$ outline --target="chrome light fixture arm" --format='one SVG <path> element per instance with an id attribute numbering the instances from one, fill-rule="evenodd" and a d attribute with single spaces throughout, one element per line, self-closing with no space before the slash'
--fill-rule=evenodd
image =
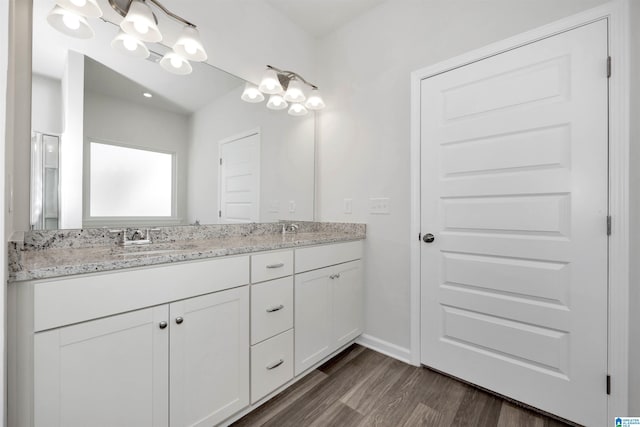
<path id="1" fill-rule="evenodd" d="M 281 81 L 282 85 L 286 90 L 286 85 L 289 81 L 295 77 L 297 79 L 309 86 L 313 89 L 318 89 L 318 87 L 304 79 L 301 75 L 292 71 L 282 70 L 276 67 L 267 64 L 267 68 L 276 71 L 278 77 L 283 76 L 286 78 L 286 84 Z M 156 0 L 149 0 L 154 1 Z"/>
<path id="2" fill-rule="evenodd" d="M 157 0 L 141 0 L 144 1 L 148 1 L 153 4 L 161 10 L 168 16 L 190 27 L 197 28 L 197 26 L 176 14 L 172 12 L 163 5 Z M 111 7 L 119 14 L 123 17 L 125 17 L 133 0 L 108 0 Z M 157 18 L 154 14 L 154 18 L 157 24 Z"/>

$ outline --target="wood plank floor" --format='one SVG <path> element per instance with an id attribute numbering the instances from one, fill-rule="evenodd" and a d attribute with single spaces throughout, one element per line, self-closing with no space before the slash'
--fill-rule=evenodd
<path id="1" fill-rule="evenodd" d="M 562 427 L 566 424 L 514 405 L 500 398 L 430 370 L 411 366 L 358 345 L 353 345 L 266 403 L 232 425 L 236 427 L 251 426 L 290 427 L 352 427 L 388 426 L 393 427 L 409 426 L 548 427 Z"/>

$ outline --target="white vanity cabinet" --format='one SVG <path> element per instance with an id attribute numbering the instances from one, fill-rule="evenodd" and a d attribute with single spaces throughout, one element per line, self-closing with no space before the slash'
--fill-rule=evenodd
<path id="1" fill-rule="evenodd" d="M 8 425 L 19 427 L 145 427 L 173 427 L 225 425 L 255 408 L 352 341 L 363 331 L 362 241 L 342 243 L 258 252 L 250 255 L 230 256 L 33 281 L 13 282 L 9 285 Z"/>
<path id="2" fill-rule="evenodd" d="M 159 329 L 158 324 L 168 320 L 168 305 L 144 309 L 36 333 L 34 339 L 34 426 L 66 427 L 97 426 L 153 426 L 162 427 L 168 425 L 168 413 L 167 403 L 169 380 L 169 331 Z"/>
<path id="3" fill-rule="evenodd" d="M 127 426 L 172 427 L 216 425 L 249 405 L 249 354 L 249 256 L 242 256 L 88 275 L 45 281 L 37 281 L 11 284 L 10 295 L 14 308 L 12 316 L 16 332 L 11 338 L 15 353 L 10 359 L 10 425 L 22 427 Z"/>
<path id="4" fill-rule="evenodd" d="M 363 290 L 361 260 L 362 254 L 362 244 L 360 241 L 300 249 L 296 251 L 295 302 L 295 374 L 299 375 L 329 355 L 361 334 L 363 329 Z"/>
<path id="5" fill-rule="evenodd" d="M 172 303 L 169 307 L 170 318 L 169 375 L 170 380 L 169 399 L 170 427 L 194 426 L 209 427 L 217 424 L 245 407 L 249 404 L 249 293 L 247 285 L 243 287 L 206 295 Z"/>
<path id="6" fill-rule="evenodd" d="M 248 290 L 245 286 L 158 306 L 36 333 L 34 354 L 35 374 L 35 425 L 68 427 L 103 426 L 213 426 L 249 404 Z"/>

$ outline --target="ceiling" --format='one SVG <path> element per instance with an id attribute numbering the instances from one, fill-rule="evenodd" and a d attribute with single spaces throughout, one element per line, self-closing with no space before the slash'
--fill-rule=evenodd
<path id="1" fill-rule="evenodd" d="M 314 37 L 318 38 L 326 35 L 339 28 L 353 19 L 387 0 L 266 0 L 266 2 L 273 6 L 286 16 L 299 27 Z"/>

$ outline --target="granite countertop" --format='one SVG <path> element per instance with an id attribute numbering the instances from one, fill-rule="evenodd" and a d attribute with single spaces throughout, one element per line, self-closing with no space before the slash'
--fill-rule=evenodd
<path id="1" fill-rule="evenodd" d="M 167 241 L 166 237 L 148 245 L 135 247 L 125 247 L 118 245 L 98 245 L 76 244 L 68 240 L 63 244 L 34 246 L 24 245 L 10 245 L 9 267 L 10 281 L 20 281 L 53 278 L 86 273 L 91 273 L 209 258 L 312 245 L 360 240 L 365 238 L 365 226 L 355 223 L 353 227 L 303 227 L 298 233 L 244 232 L 239 234 L 232 232 L 225 232 L 218 236 L 194 236 L 206 238 L 191 238 Z"/>

